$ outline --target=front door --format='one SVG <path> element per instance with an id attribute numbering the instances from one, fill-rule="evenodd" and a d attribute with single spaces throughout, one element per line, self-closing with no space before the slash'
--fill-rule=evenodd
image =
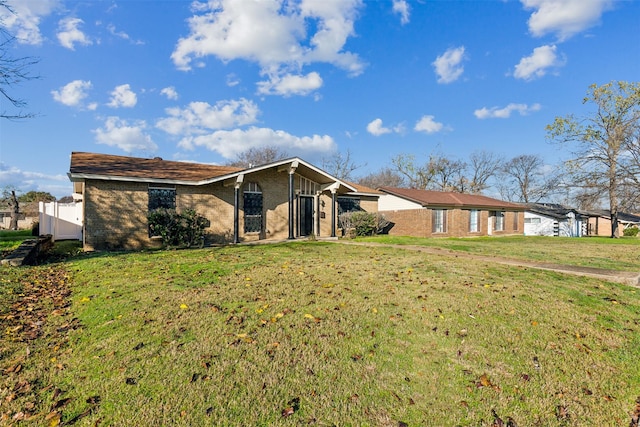
<path id="1" fill-rule="evenodd" d="M 314 198 L 312 197 L 300 196 L 300 236 L 308 236 L 313 234 L 313 226 Z"/>

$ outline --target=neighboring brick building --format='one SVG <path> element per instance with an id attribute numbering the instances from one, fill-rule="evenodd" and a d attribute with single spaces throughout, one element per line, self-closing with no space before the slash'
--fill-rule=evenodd
<path id="1" fill-rule="evenodd" d="M 398 188 L 383 187 L 378 189 L 384 194 L 379 198 L 378 209 L 392 224 L 388 234 L 421 237 L 455 237 L 501 235 L 522 235 L 524 231 L 524 207 L 518 204 L 503 201 L 479 195 Z"/>
<path id="2" fill-rule="evenodd" d="M 361 199 L 369 211 L 376 211 L 378 194 L 373 190 L 343 182 L 299 158 L 287 159 L 244 170 L 230 167 L 191 163 L 88 153 L 74 152 L 71 157 L 69 177 L 74 184 L 74 192 L 80 195 L 84 203 L 83 232 L 85 250 L 114 249 L 132 249 L 148 247 L 153 241 L 148 232 L 147 213 L 155 207 L 169 207 L 177 210 L 192 209 L 209 220 L 210 225 L 206 230 L 208 242 L 236 242 L 266 239 L 290 239 L 313 235 L 322 237 L 337 236 L 338 197 Z"/>

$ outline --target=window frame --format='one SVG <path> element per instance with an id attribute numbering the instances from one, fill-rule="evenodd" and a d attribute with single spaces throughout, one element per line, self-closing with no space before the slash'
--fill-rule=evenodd
<path id="1" fill-rule="evenodd" d="M 148 212 L 160 208 L 171 209 L 175 210 L 177 206 L 177 192 L 175 186 L 156 186 L 148 185 Z M 172 196 L 167 197 L 164 195 L 152 196 L 156 192 L 172 192 Z M 172 198 L 171 203 L 163 203 L 163 198 Z"/>
<path id="2" fill-rule="evenodd" d="M 447 209 L 443 209 L 432 209 L 432 234 L 440 234 L 447 233 Z"/>
<path id="3" fill-rule="evenodd" d="M 503 211 L 495 211 L 494 231 L 505 231 L 505 212 Z"/>
<path id="4" fill-rule="evenodd" d="M 476 233 L 480 232 L 480 212 L 482 212 L 478 209 L 472 209 L 470 210 L 469 211 L 469 232 L 472 233 Z M 473 220 L 475 216 L 475 223 Z"/>
<path id="5" fill-rule="evenodd" d="M 243 191 L 243 229 L 245 234 L 250 234 L 261 233 L 263 229 L 263 218 L 264 202 L 263 193 L 258 183 L 254 182 L 249 182 L 245 184 Z M 251 203 L 247 203 L 248 200 Z"/>

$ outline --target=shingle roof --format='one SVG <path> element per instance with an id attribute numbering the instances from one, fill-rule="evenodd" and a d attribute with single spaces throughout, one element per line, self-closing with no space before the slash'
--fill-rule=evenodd
<path id="1" fill-rule="evenodd" d="M 515 210 L 524 210 L 524 207 L 518 204 L 504 201 L 480 195 L 469 194 L 449 192 L 401 188 L 383 187 L 378 189 L 385 193 L 397 196 L 420 204 L 424 206 L 461 207 L 476 207 L 499 208 L 505 208 Z"/>
<path id="2" fill-rule="evenodd" d="M 224 166 L 218 166 L 198 163 L 169 161 L 158 158 L 150 159 L 81 152 L 73 152 L 71 156 L 70 174 L 110 177 L 167 180 L 192 181 L 196 182 L 238 172 L 240 168 Z"/>
<path id="3" fill-rule="evenodd" d="M 383 194 L 379 191 L 369 187 L 362 185 L 350 182 L 347 183 L 357 190 L 356 193 L 360 193 L 377 195 L 381 195 Z"/>

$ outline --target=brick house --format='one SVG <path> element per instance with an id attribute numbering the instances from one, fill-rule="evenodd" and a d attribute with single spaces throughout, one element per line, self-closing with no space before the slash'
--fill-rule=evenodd
<path id="1" fill-rule="evenodd" d="M 500 235 L 522 235 L 524 231 L 524 206 L 479 195 L 400 188 L 382 187 L 377 189 L 383 193 L 379 198 L 378 209 L 392 224 L 388 234 L 420 237 L 458 237 Z"/>
<path id="2" fill-rule="evenodd" d="M 178 211 L 192 209 L 209 220 L 209 225 L 205 231 L 209 243 L 235 243 L 271 239 L 293 239 L 306 236 L 335 237 L 337 232 L 338 198 L 346 197 L 357 201 L 369 211 L 377 211 L 377 193 L 373 190 L 347 183 L 298 158 L 287 159 L 247 169 L 186 162 L 167 161 L 160 158 L 149 159 L 80 152 L 72 152 L 69 176 L 76 194 L 84 203 L 83 223 L 83 245 L 86 250 L 119 249 L 134 249 L 152 246 L 154 241 L 149 235 L 147 217 L 149 211 L 157 207 L 174 208 Z"/>

